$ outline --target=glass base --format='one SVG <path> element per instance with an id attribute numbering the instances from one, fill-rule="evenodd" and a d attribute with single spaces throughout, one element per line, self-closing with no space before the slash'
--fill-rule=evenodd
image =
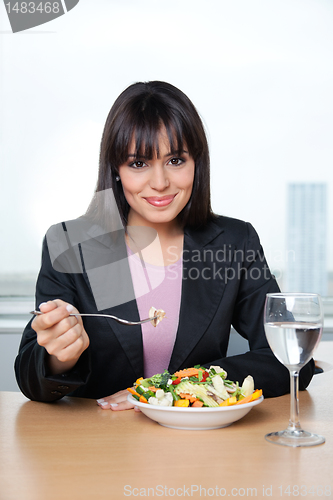
<path id="1" fill-rule="evenodd" d="M 282 431 L 270 433 L 265 436 L 266 440 L 272 443 L 286 446 L 297 447 L 313 446 L 325 443 L 325 437 L 318 435 L 302 430 L 289 430 L 287 429 Z"/>

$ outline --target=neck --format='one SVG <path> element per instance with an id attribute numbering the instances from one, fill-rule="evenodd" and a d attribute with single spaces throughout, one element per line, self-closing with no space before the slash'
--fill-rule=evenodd
<path id="1" fill-rule="evenodd" d="M 129 222 L 127 228 L 127 243 L 135 253 L 140 249 L 144 255 L 144 261 L 161 265 L 166 265 L 174 263 L 181 255 L 183 248 L 183 240 L 184 232 L 182 226 L 176 220 L 161 224 L 157 224 L 151 223 L 147 224 L 139 223 L 129 217 Z M 151 238 L 155 240 L 147 246 L 147 241 Z M 147 228 L 148 232 L 140 230 L 140 228 Z M 149 229 L 155 230 L 149 235 Z M 156 239 L 156 232 L 158 236 Z"/>
<path id="2" fill-rule="evenodd" d="M 158 235 L 161 240 L 165 240 L 176 237 L 180 235 L 183 235 L 184 231 L 182 226 L 177 218 L 171 221 L 160 223 L 155 223 L 136 218 L 130 211 L 129 214 L 127 227 L 130 228 L 131 226 L 142 227 L 147 227 L 151 228 L 156 231 Z"/>

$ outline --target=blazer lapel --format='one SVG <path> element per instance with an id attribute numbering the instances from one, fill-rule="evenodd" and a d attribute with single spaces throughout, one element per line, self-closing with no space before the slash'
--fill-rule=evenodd
<path id="1" fill-rule="evenodd" d="M 226 270 L 232 259 L 234 247 L 221 243 L 222 237 L 218 242 L 213 241 L 223 232 L 223 228 L 212 222 L 210 226 L 201 232 L 186 231 L 184 242 L 182 295 L 178 330 L 176 340 L 169 367 L 171 373 L 179 369 L 206 331 L 221 301 L 225 288 Z"/>

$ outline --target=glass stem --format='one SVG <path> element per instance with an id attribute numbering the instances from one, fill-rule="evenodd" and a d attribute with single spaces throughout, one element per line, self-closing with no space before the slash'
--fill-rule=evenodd
<path id="1" fill-rule="evenodd" d="M 290 431 L 296 431 L 301 430 L 299 415 L 299 371 L 290 371 L 290 417 L 288 429 Z"/>

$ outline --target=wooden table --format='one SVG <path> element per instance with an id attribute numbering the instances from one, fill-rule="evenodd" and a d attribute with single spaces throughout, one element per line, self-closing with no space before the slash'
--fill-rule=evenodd
<path id="1" fill-rule="evenodd" d="M 208 431 L 184 431 L 165 428 L 134 411 L 114 412 L 100 409 L 93 400 L 69 398 L 50 404 L 31 402 L 18 392 L 0 392 L 0 500 L 67 500 L 118 499 L 140 497 L 210 498 L 231 497 L 284 498 L 305 497 L 313 499 L 333 496 L 332 472 L 333 468 L 333 400 L 332 396 L 333 372 L 333 342 L 324 342 L 319 347 L 315 358 L 325 361 L 326 372 L 315 376 L 308 390 L 300 393 L 301 422 L 304 428 L 325 436 L 326 444 L 309 448 L 291 448 L 270 444 L 264 440 L 265 433 L 286 428 L 289 416 L 289 396 L 266 400 L 240 421 L 227 428 Z"/>

